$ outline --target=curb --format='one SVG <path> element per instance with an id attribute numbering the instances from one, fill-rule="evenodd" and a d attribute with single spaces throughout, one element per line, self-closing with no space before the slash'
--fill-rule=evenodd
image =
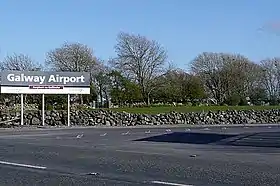
<path id="1" fill-rule="evenodd" d="M 81 129 L 130 129 L 140 129 L 151 128 L 149 129 L 158 128 L 184 128 L 182 127 L 189 128 L 203 128 L 208 127 L 206 128 L 225 127 L 267 127 L 269 126 L 280 127 L 280 123 L 278 124 L 226 124 L 206 125 L 189 125 L 185 124 L 171 125 L 151 125 L 131 126 L 69 126 L 71 127 L 63 126 L 54 127 L 48 126 L 28 126 L 9 128 L 0 128 L 0 132 L 3 131 L 15 131 L 34 130 L 62 130 Z"/>

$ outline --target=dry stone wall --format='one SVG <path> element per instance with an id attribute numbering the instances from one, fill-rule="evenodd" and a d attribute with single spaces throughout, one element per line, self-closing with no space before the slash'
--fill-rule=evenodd
<path id="1" fill-rule="evenodd" d="M 201 125 L 228 124 L 226 125 L 237 124 L 257 124 L 280 123 L 280 110 L 268 110 L 256 111 L 252 110 L 242 111 L 233 110 L 212 112 L 201 112 L 179 113 L 173 112 L 153 115 L 143 114 L 134 114 L 123 112 L 115 112 L 107 110 L 79 110 L 75 111 L 71 111 L 70 120 L 71 118 L 71 125 L 96 126 L 125 126 L 148 125 L 174 125 L 178 124 Z M 58 126 L 67 125 L 67 111 L 45 111 L 45 125 Z M 2 127 L 12 126 L 20 124 L 20 113 L 8 113 L 0 112 L 0 122 Z M 40 111 L 34 111 L 24 114 L 24 125 L 40 125 L 42 124 Z"/>

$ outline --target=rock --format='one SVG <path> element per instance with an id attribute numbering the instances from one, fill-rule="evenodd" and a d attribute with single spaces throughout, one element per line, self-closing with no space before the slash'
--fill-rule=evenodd
<path id="1" fill-rule="evenodd" d="M 107 120 L 106 122 L 105 120 L 105 125 L 107 126 L 111 126 L 111 122 Z"/>
<path id="2" fill-rule="evenodd" d="M 64 124 L 63 123 L 62 121 L 58 121 L 57 120 L 56 125 L 60 126 Z"/>
<path id="3" fill-rule="evenodd" d="M 40 119 L 36 117 L 33 117 L 31 123 L 31 125 L 40 125 L 41 123 Z"/>
<path id="4" fill-rule="evenodd" d="M 250 119 L 248 120 L 247 121 L 248 124 L 253 124 L 257 123 L 256 120 L 252 119 Z"/>

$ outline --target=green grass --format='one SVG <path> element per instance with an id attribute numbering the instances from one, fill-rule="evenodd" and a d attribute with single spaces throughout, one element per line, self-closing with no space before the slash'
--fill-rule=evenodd
<path id="1" fill-rule="evenodd" d="M 130 113 L 152 114 L 165 113 L 171 112 L 174 111 L 182 113 L 191 112 L 213 111 L 217 111 L 234 110 L 263 110 L 280 109 L 280 106 L 183 106 L 171 107 L 164 106 L 166 107 L 153 107 L 133 108 L 113 108 L 109 110 L 120 112 L 124 111 Z"/>

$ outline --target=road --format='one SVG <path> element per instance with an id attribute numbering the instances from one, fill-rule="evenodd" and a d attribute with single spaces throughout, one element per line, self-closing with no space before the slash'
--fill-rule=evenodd
<path id="1" fill-rule="evenodd" d="M 104 128 L 51 130 L 47 129 L 29 130 L 0 130 L 0 178 L 0 186 L 43 185 L 132 185 L 172 185 L 176 186 L 237 185 L 270 185 L 280 185 L 280 158 L 280 127 L 273 127 L 237 127 L 227 128 L 223 127 L 205 128 L 152 128 L 116 129 Z"/>

